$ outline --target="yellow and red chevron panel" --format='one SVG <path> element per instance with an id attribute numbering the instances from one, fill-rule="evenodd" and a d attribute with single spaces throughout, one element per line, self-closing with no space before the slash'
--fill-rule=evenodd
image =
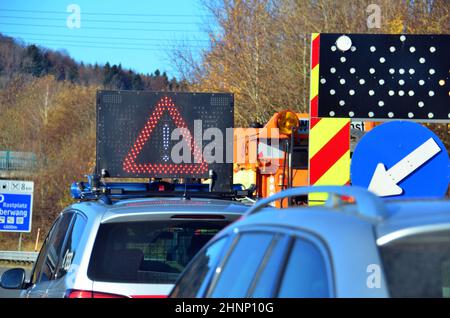
<path id="1" fill-rule="evenodd" d="M 350 178 L 350 119 L 344 118 L 318 118 L 320 63 L 320 34 L 316 33 L 312 35 L 311 58 L 310 103 L 310 119 L 309 142 L 309 185 L 345 185 L 349 184 Z M 323 193 L 314 193 L 309 195 L 309 204 L 313 205 L 321 204 L 327 200 L 327 194 Z"/>
<path id="2" fill-rule="evenodd" d="M 320 42 L 320 33 L 312 33 L 311 58 L 311 62 L 310 85 L 310 117 L 318 117 L 318 108 L 319 86 L 319 74 Z"/>

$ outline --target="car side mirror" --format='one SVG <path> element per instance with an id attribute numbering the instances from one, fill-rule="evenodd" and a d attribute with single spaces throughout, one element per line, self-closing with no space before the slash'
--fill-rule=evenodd
<path id="1" fill-rule="evenodd" d="M 22 289 L 24 285 L 26 276 L 26 273 L 24 269 L 20 268 L 15 268 L 4 272 L 1 277 L 0 280 L 0 287 L 4 288 L 5 289 Z"/>

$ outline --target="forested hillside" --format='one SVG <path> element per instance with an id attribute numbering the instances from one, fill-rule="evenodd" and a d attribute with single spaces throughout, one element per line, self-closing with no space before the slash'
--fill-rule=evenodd
<path id="1" fill-rule="evenodd" d="M 19 76 L 26 79 L 51 75 L 58 81 L 68 81 L 72 83 L 84 85 L 100 85 L 107 89 L 138 90 L 147 90 L 162 91 L 181 90 L 183 85 L 174 78 L 169 79 L 165 72 L 161 72 L 157 69 L 151 74 L 141 74 L 129 69 L 125 69 L 120 65 L 111 65 L 107 62 L 103 65 L 78 63 L 65 52 L 56 51 L 37 46 L 33 44 L 26 45 L 19 40 L 5 36 L 0 33 L 0 88 L 5 88 L 9 81 Z"/>

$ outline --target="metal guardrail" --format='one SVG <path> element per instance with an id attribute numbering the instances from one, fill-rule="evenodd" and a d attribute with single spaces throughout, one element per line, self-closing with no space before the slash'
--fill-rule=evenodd
<path id="1" fill-rule="evenodd" d="M 23 262 L 30 263 L 35 262 L 38 256 L 38 252 L 32 252 L 12 251 L 0 251 L 0 261 L 15 262 Z"/>

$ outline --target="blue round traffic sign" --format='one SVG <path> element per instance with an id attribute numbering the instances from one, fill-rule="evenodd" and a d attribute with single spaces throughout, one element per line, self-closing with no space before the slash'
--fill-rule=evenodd
<path id="1" fill-rule="evenodd" d="M 448 153 L 443 143 L 432 131 L 418 123 L 403 121 L 391 121 L 378 126 L 364 135 L 357 145 L 352 157 L 351 166 L 351 181 L 353 185 L 365 187 L 381 197 L 444 197 L 448 189 L 450 177 L 450 169 Z"/>

